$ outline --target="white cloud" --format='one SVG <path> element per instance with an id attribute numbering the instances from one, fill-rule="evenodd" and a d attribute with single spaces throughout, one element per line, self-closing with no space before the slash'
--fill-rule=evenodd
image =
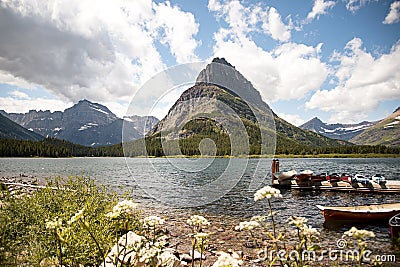
<path id="1" fill-rule="evenodd" d="M 376 0 L 344 0 L 345 3 L 346 1 L 346 7 L 350 12 L 354 13 L 364 6 L 370 2 L 374 1 L 378 1 Z"/>
<path id="2" fill-rule="evenodd" d="M 74 103 L 66 101 L 65 100 L 57 99 L 37 98 L 21 99 L 13 97 L 0 97 L 0 105 L 2 109 L 9 113 L 25 113 L 31 110 L 44 110 L 44 108 L 53 112 L 56 111 L 62 111 L 67 108 L 71 107 Z"/>
<path id="3" fill-rule="evenodd" d="M 392 24 L 396 23 L 400 21 L 400 1 L 396 1 L 391 4 L 389 13 L 388 13 L 383 22 L 383 24 Z"/>
<path id="4" fill-rule="evenodd" d="M 301 118 L 298 114 L 292 114 L 278 113 L 278 116 L 282 118 L 288 122 L 296 126 L 300 126 L 306 122 L 305 120 Z"/>
<path id="5" fill-rule="evenodd" d="M 326 10 L 335 6 L 336 2 L 332 1 L 326 1 L 326 2 L 323 0 L 315 0 L 314 5 L 312 9 L 308 14 L 307 16 L 307 20 L 311 21 L 312 20 L 319 17 L 321 15 L 326 14 Z"/>
<path id="6" fill-rule="evenodd" d="M 329 70 L 327 65 L 321 61 L 320 54 L 322 43 L 316 47 L 308 46 L 303 44 L 287 43 L 281 45 L 271 51 L 266 51 L 256 45 L 255 42 L 248 38 L 234 36 L 230 33 L 222 30 L 215 34 L 216 43 L 214 47 L 214 56 L 224 57 L 240 71 L 262 93 L 264 100 L 272 101 L 304 98 L 309 92 L 318 90 L 328 76 Z"/>
<path id="7" fill-rule="evenodd" d="M 12 97 L 14 97 L 20 99 L 29 99 L 29 96 L 25 93 L 21 91 L 15 90 L 9 93 Z"/>
<path id="8" fill-rule="evenodd" d="M 155 45 L 159 40 L 168 47 L 178 63 L 197 59 L 194 51 L 198 45 L 195 36 L 198 31 L 198 25 L 195 21 L 193 15 L 167 3 L 154 4 L 151 0 L 125 1 L 98 1 L 84 0 L 58 1 L 54 0 L 46 1 L 35 0 L 9 1 L 5 0 L 0 3 L 0 33 L 2 41 L 0 43 L 0 83 L 26 84 L 45 88 L 60 97 L 68 99 L 73 102 L 83 98 L 99 101 L 129 100 L 138 87 L 165 67 Z"/>
<path id="9" fill-rule="evenodd" d="M 282 21 L 281 17 L 277 10 L 273 7 L 265 7 L 260 4 L 250 4 L 245 6 L 237 0 L 233 1 L 222 1 L 222 3 L 218 0 L 209 0 L 208 7 L 210 11 L 216 12 L 218 19 L 224 19 L 229 26 L 227 30 L 234 33 L 238 36 L 242 36 L 252 32 L 259 32 L 261 28 L 263 33 L 268 35 L 275 40 L 285 42 L 290 40 L 291 34 L 291 25 L 285 25 Z"/>
<path id="10" fill-rule="evenodd" d="M 283 24 L 280 16 L 275 8 L 258 5 L 250 5 L 246 7 L 237 1 L 222 2 L 215 0 L 210 0 L 208 6 L 210 10 L 216 12 L 217 18 L 222 19 L 228 24 L 227 28 L 221 27 L 214 35 L 215 44 L 213 48 L 214 56 L 224 57 L 238 69 L 246 78 L 250 80 L 263 95 L 264 100 L 274 101 L 284 99 L 300 99 L 305 97 L 309 92 L 318 90 L 328 75 L 328 66 L 320 60 L 321 44 L 315 47 L 288 42 L 281 44 L 271 51 L 266 51 L 255 43 L 252 39 L 252 33 L 257 32 L 260 25 L 264 33 L 279 41 L 288 41 L 290 37 L 290 27 Z"/>
<path id="11" fill-rule="evenodd" d="M 330 90 L 320 90 L 316 92 L 306 104 L 306 108 L 311 109 L 318 109 L 334 113 L 329 121 L 334 122 L 353 122 L 366 117 L 368 112 L 375 110 L 382 101 L 389 100 L 400 99 L 400 43 L 395 44 L 391 49 L 390 53 L 381 55 L 376 58 L 362 48 L 362 42 L 360 38 L 355 38 L 348 42 L 343 53 L 336 52 L 331 59 L 339 61 L 339 65 L 335 71 L 334 78 L 337 82 L 336 87 Z"/>

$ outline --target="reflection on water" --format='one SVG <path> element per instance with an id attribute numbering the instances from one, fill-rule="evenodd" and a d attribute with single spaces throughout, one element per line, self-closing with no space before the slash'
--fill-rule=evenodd
<path id="1" fill-rule="evenodd" d="M 195 211 L 224 216 L 244 218 L 267 213 L 266 205 L 263 201 L 255 203 L 253 199 L 253 194 L 260 186 L 253 188 L 251 183 L 255 181 L 261 181 L 265 184 L 270 184 L 270 161 L 266 159 L 260 163 L 257 159 L 218 159 L 211 160 L 200 159 L 193 161 L 185 159 L 159 159 L 113 158 L 86 158 L 52 159 L 35 158 L 31 159 L 0 159 L 0 172 L 1 176 L 24 174 L 42 177 L 66 176 L 84 173 L 93 177 L 101 183 L 114 187 L 122 186 L 128 188 L 134 188 L 135 197 L 140 199 L 143 205 L 164 206 L 147 195 L 145 191 L 158 192 L 166 199 L 171 199 L 175 202 L 190 197 L 187 188 L 201 188 L 215 181 L 225 172 L 224 179 L 214 183 L 209 192 L 202 192 L 197 201 L 207 202 L 207 194 L 212 191 L 214 195 L 220 191 L 219 187 L 232 189 L 214 202 L 192 208 Z M 277 217 L 281 224 L 285 224 L 288 217 L 294 215 L 306 217 L 311 225 L 321 230 L 323 239 L 335 246 L 335 241 L 350 227 L 346 226 L 340 229 L 324 229 L 322 225 L 324 220 L 316 205 L 355 205 L 396 202 L 400 201 L 399 195 L 370 194 L 326 192 L 303 192 L 287 190 L 282 190 L 283 199 L 273 200 L 273 205 L 278 212 Z M 309 169 L 317 173 L 322 172 L 346 172 L 352 174 L 360 173 L 369 176 L 378 173 L 382 174 L 389 180 L 400 180 L 400 159 L 280 159 L 281 171 L 294 169 L 298 171 Z M 374 246 L 378 248 L 392 250 L 389 235 L 388 224 L 366 225 L 365 229 L 374 231 L 377 235 Z M 197 168 L 191 168 L 191 164 L 198 164 Z M 245 162 L 245 171 L 240 170 Z M 230 160 L 233 167 L 228 168 Z M 239 173 L 240 177 L 236 179 Z"/>

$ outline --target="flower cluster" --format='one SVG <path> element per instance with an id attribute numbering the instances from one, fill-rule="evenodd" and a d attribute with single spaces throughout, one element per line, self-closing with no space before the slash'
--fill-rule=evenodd
<path id="1" fill-rule="evenodd" d="M 112 219 L 114 219 L 124 215 L 133 215 L 138 204 L 130 200 L 123 200 L 115 205 L 113 208 L 112 212 L 107 213 L 106 216 Z"/>
<path id="2" fill-rule="evenodd" d="M 240 259 L 229 254 L 224 252 L 219 252 L 220 255 L 217 260 L 212 266 L 213 267 L 237 267 L 241 266 L 243 262 Z"/>
<path id="3" fill-rule="evenodd" d="M 256 221 L 251 220 L 249 221 L 240 222 L 238 226 L 235 226 L 235 230 L 239 230 L 240 231 L 245 230 L 250 231 L 254 229 L 255 228 L 260 227 L 260 223 Z"/>
<path id="4" fill-rule="evenodd" d="M 152 229 L 159 225 L 163 225 L 165 221 L 159 217 L 157 216 L 148 216 L 143 219 L 142 222 L 144 228 L 150 228 Z"/>
<path id="5" fill-rule="evenodd" d="M 291 216 L 289 219 L 289 224 L 293 225 L 299 228 L 303 227 L 303 226 L 308 220 L 306 218 L 302 217 Z"/>
<path id="6" fill-rule="evenodd" d="M 196 215 L 194 215 L 190 217 L 191 218 L 187 220 L 187 223 L 191 226 L 206 226 L 210 225 L 210 224 L 207 219 L 206 219 L 202 216 Z"/>
<path id="7" fill-rule="evenodd" d="M 347 236 L 350 237 L 360 240 L 362 240 L 366 238 L 371 237 L 371 238 L 375 237 L 375 236 L 374 232 L 366 230 L 359 230 L 355 227 L 352 227 L 352 228 L 344 233 L 343 238 Z"/>
<path id="8" fill-rule="evenodd" d="M 195 239 L 196 237 L 196 240 L 203 240 L 208 238 L 210 234 L 208 233 L 200 232 L 202 233 L 196 233 L 194 236 Z"/>
<path id="9" fill-rule="evenodd" d="M 68 220 L 67 224 L 70 225 L 84 217 L 83 213 L 85 209 L 82 209 L 78 211 L 75 215 L 70 218 L 70 220 Z"/>
<path id="10" fill-rule="evenodd" d="M 261 200 L 265 198 L 269 199 L 273 197 L 280 198 L 282 198 L 282 196 L 280 192 L 281 191 L 270 186 L 265 186 L 257 191 L 254 195 L 254 201 L 256 201 Z"/>
<path id="11" fill-rule="evenodd" d="M 62 219 L 58 218 L 55 218 L 55 219 L 51 221 L 47 221 L 46 224 L 46 228 L 49 229 L 57 229 L 61 228 L 62 224 Z"/>

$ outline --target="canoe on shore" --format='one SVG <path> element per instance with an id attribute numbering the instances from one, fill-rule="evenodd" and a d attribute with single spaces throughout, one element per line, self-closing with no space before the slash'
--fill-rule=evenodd
<path id="1" fill-rule="evenodd" d="M 354 206 L 326 206 L 316 205 L 321 211 L 324 217 L 325 222 L 330 221 L 364 222 L 365 223 L 376 221 L 384 221 L 388 222 L 390 218 L 399 213 L 400 213 L 400 203 L 392 203 L 388 204 L 378 204 L 374 205 Z"/>

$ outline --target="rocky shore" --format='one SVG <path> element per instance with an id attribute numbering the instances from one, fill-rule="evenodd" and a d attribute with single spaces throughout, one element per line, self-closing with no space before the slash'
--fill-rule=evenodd
<path id="1" fill-rule="evenodd" d="M 235 226 L 241 221 L 236 218 L 229 218 L 225 216 L 202 214 L 187 210 L 178 210 L 170 208 L 158 208 L 146 206 L 140 207 L 144 216 L 157 215 L 166 221 L 163 226 L 165 233 L 169 236 L 168 241 L 169 247 L 180 259 L 182 266 L 186 265 L 191 266 L 191 247 L 192 243 L 190 227 L 187 222 L 191 215 L 197 214 L 206 217 L 210 224 L 204 232 L 211 233 L 203 259 L 203 266 L 210 266 L 218 259 L 218 252 L 223 251 L 240 257 L 243 261 L 243 266 L 256 266 L 249 261 L 257 258 L 256 249 L 252 248 L 251 237 L 248 232 L 240 232 L 235 230 Z M 20 174 L 22 175 L 4 176 L 0 178 L 0 185 L 3 190 L 7 189 L 11 195 L 18 197 L 31 194 L 36 190 L 46 187 L 46 181 L 42 178 Z M 199 261 L 199 253 L 195 253 L 196 267 Z"/>

